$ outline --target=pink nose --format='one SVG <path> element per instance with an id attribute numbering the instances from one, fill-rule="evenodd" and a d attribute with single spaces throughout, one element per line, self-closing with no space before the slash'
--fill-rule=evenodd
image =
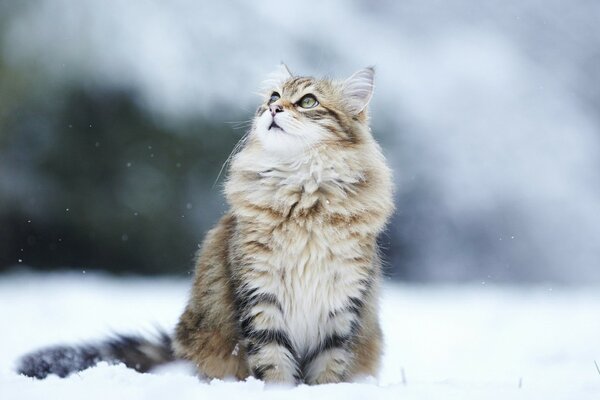
<path id="1" fill-rule="evenodd" d="M 276 115 L 276 113 L 283 112 L 283 108 L 281 105 L 277 104 L 271 104 L 269 107 L 269 109 L 271 113 L 272 117 Z"/>

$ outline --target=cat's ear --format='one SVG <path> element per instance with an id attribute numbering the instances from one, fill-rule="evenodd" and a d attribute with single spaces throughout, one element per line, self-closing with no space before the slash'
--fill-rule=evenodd
<path id="1" fill-rule="evenodd" d="M 277 87 L 282 85 L 284 82 L 293 77 L 293 75 L 285 63 L 281 62 L 275 70 L 269 74 L 263 82 L 261 86 L 264 90 L 270 90 Z"/>
<path id="2" fill-rule="evenodd" d="M 278 68 L 279 72 L 286 80 L 293 77 L 293 73 L 292 73 L 287 65 L 282 61 L 279 65 Z"/>
<path id="3" fill-rule="evenodd" d="M 363 111 L 367 106 L 372 98 L 373 92 L 374 73 L 375 73 L 374 67 L 371 66 L 360 70 L 355 73 L 343 82 L 342 87 L 343 95 L 350 111 L 355 115 L 357 115 Z"/>

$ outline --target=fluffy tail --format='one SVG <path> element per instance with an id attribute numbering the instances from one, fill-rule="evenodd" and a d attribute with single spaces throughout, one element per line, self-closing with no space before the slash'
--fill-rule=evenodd
<path id="1" fill-rule="evenodd" d="M 174 360 L 170 337 L 165 332 L 160 332 L 153 338 L 145 338 L 140 336 L 126 335 L 118 335 L 108 340 L 95 345 L 65 346 L 58 346 L 46 348 L 25 355 L 17 362 L 17 372 L 27 376 L 42 379 L 51 374 L 65 377 L 72 373 L 86 369 L 93 366 L 102 361 L 110 363 L 124 363 L 127 367 L 132 368 L 140 372 L 145 372 L 154 367 Z"/>

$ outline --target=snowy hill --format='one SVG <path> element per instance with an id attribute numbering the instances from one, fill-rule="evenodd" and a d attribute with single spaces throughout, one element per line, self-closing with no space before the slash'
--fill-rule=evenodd
<path id="1" fill-rule="evenodd" d="M 38 381 L 16 375 L 12 369 L 16 358 L 25 352 L 44 345 L 98 339 L 112 332 L 152 331 L 156 325 L 168 328 L 173 326 L 184 304 L 189 285 L 186 280 L 128 278 L 119 279 L 83 274 L 19 274 L 0 277 L 0 320 L 4 321 L 0 346 L 0 399 L 177 399 L 241 398 L 256 399 L 284 398 L 430 399 L 597 399 L 600 392 L 600 375 L 593 362 L 600 359 L 600 318 L 600 292 L 597 287 L 582 288 L 541 286 L 530 287 L 490 286 L 484 283 L 454 286 L 387 285 L 384 290 L 381 315 L 386 339 L 386 352 L 380 377 L 353 384 L 329 385 L 317 387 L 273 388 L 253 379 L 243 382 L 202 382 L 195 378 L 187 365 L 174 365 L 146 374 L 140 374 L 121 366 L 102 365 L 64 379 L 53 378 Z"/>

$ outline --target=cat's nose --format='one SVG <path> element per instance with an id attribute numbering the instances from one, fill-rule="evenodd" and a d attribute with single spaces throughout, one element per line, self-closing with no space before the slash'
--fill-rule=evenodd
<path id="1" fill-rule="evenodd" d="M 275 116 L 277 112 L 278 113 L 283 111 L 283 107 L 281 105 L 277 104 L 271 104 L 269 107 L 270 111 L 272 116 Z"/>

